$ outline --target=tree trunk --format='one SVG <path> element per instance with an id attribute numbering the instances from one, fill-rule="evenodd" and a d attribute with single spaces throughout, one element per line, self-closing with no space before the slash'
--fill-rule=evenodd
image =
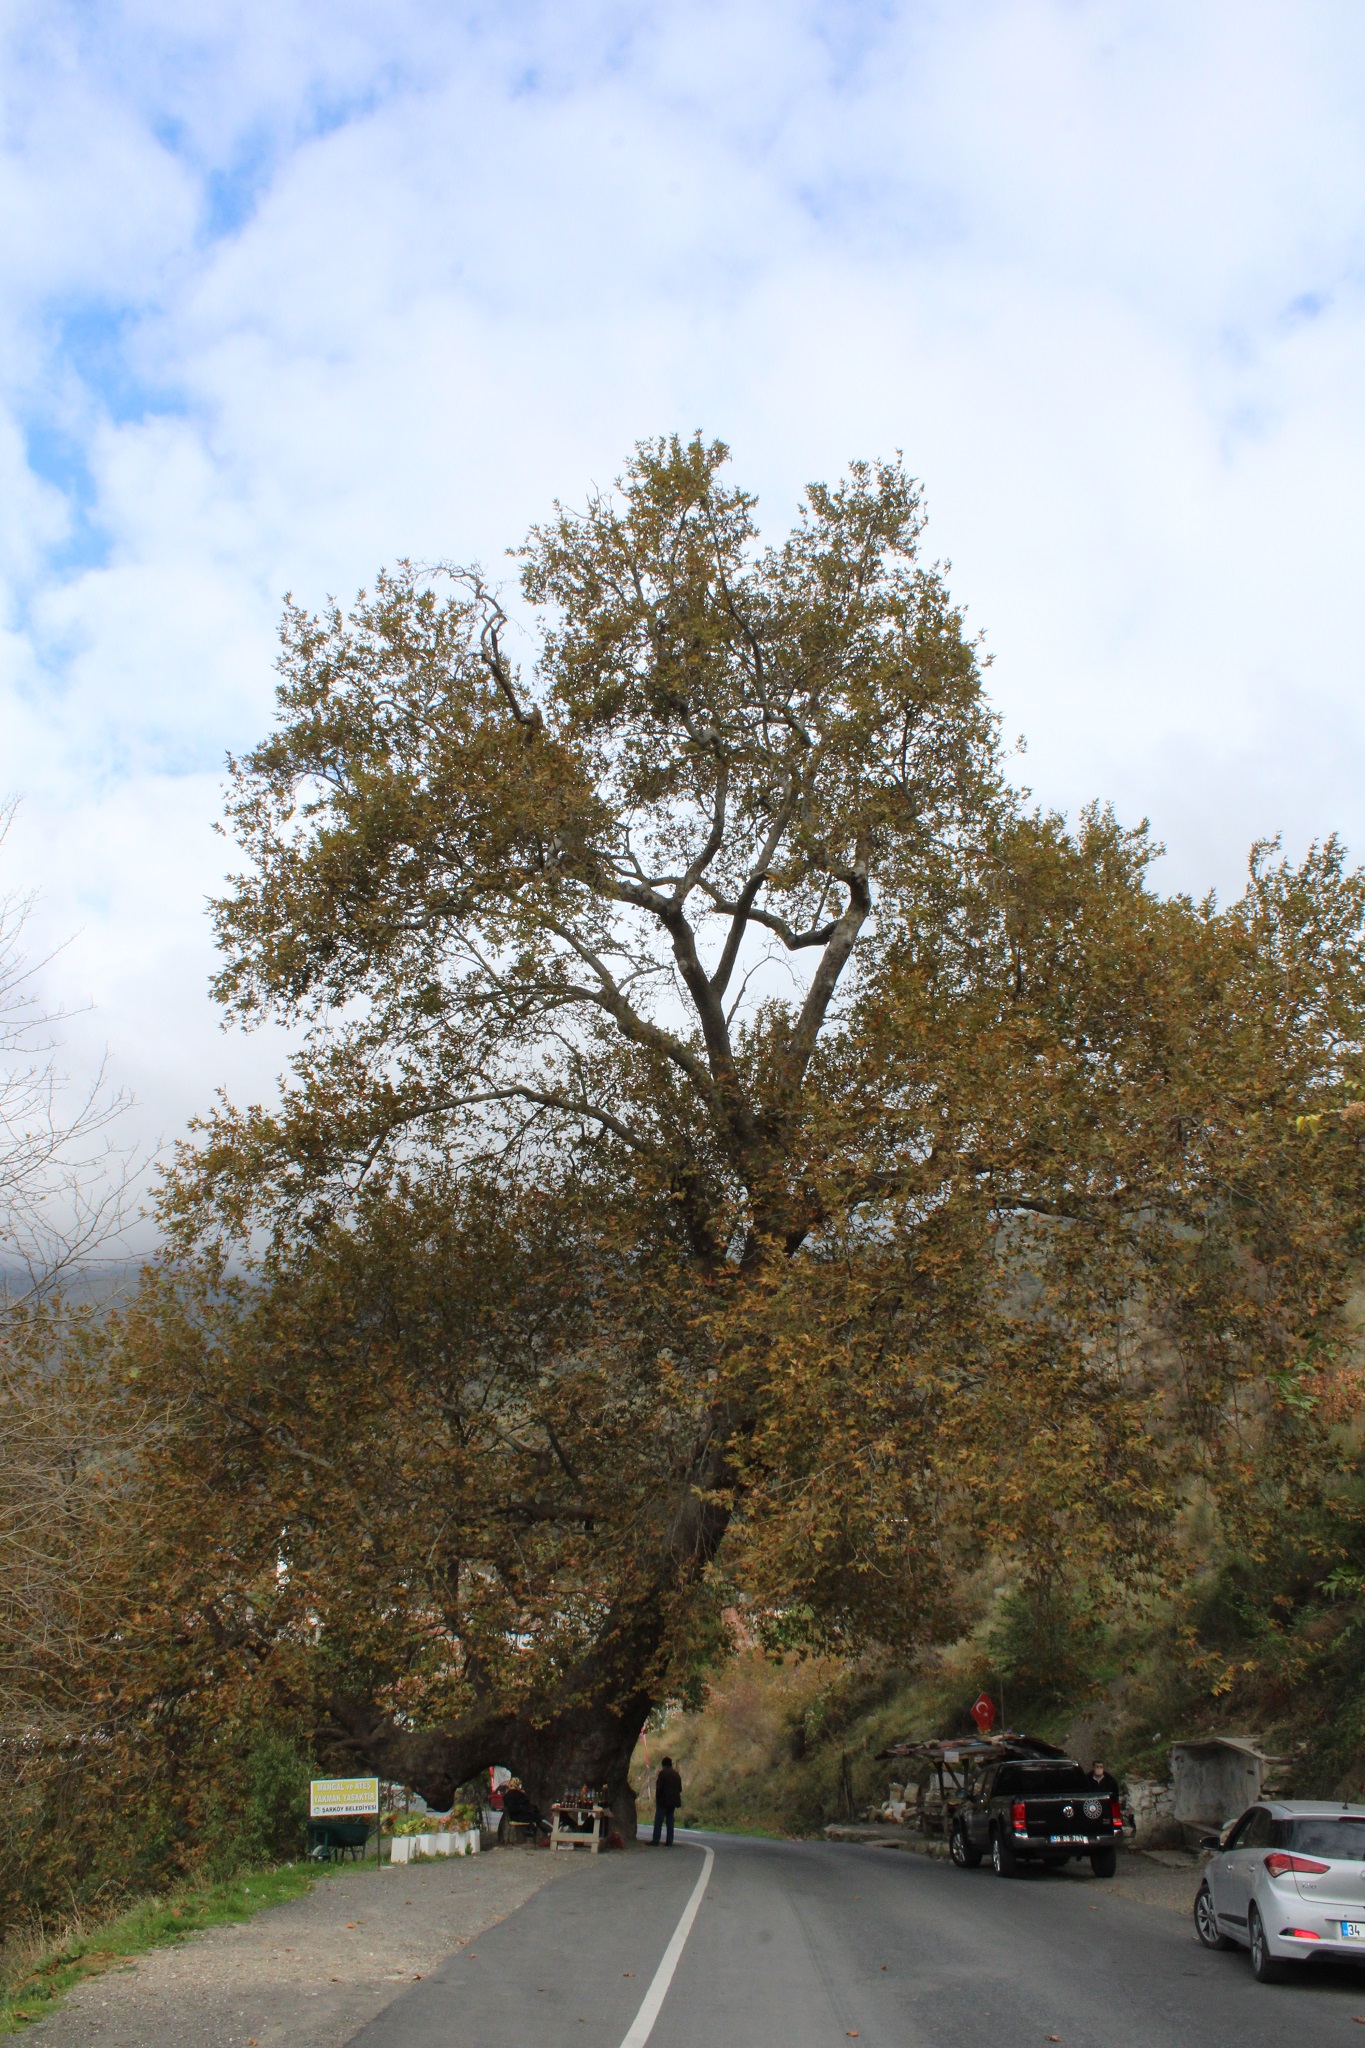
<path id="1" fill-rule="evenodd" d="M 605 1791 L 611 1811 L 611 1828 L 628 1847 L 635 1842 L 637 1819 L 636 1796 L 629 1777 L 630 1761 L 652 1702 L 636 1697 L 624 1710 L 612 1705 L 583 1708 L 540 1727 L 524 1730 L 516 1768 L 531 1798 L 547 1815 L 551 1804 L 565 1794 L 586 1786 Z"/>
<path id="2" fill-rule="evenodd" d="M 519 1709 L 471 1716 L 448 1730 L 408 1731 L 361 1703 L 332 1699 L 333 1737 L 323 1743 L 392 1782 L 411 1786 L 438 1811 L 448 1807 L 462 1786 L 491 1765 L 504 1765 L 520 1777 L 529 1796 L 544 1812 L 566 1792 L 605 1788 L 614 1830 L 628 1846 L 636 1839 L 636 1798 L 629 1779 L 630 1760 L 646 1720 L 662 1695 L 669 1667 L 669 1617 L 718 1549 L 730 1512 L 712 1497 L 724 1470 L 724 1437 L 713 1427 L 675 1496 L 661 1547 L 663 1554 L 650 1578 L 607 1616 L 597 1643 L 565 1677 L 558 1694 L 524 1703 Z"/>
<path id="3" fill-rule="evenodd" d="M 386 1780 L 412 1787 L 437 1811 L 449 1808 L 462 1786 L 491 1765 L 503 1765 L 519 1776 L 530 1798 L 545 1814 L 556 1800 L 585 1786 L 606 1791 L 613 1829 L 627 1846 L 635 1841 L 637 1800 L 629 1776 L 630 1759 L 654 1701 L 637 1691 L 624 1703 L 607 1701 L 575 1707 L 556 1715 L 527 1711 L 514 1715 L 494 1715 L 447 1730 L 406 1731 L 387 1721 L 375 1724 L 348 1702 L 332 1701 L 335 1742 L 352 1760 L 361 1759 Z"/>

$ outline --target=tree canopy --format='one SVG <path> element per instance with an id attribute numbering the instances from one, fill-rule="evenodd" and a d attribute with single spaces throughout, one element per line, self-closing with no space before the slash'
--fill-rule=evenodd
<path id="1" fill-rule="evenodd" d="M 609 1779 L 628 1822 L 627 1762 L 644 1714 L 717 1639 L 721 1609 L 738 1595 L 827 1640 L 911 1640 L 942 1618 L 960 1560 L 988 1548 L 1039 1571 L 1154 1572 L 1196 1485 L 1237 1511 L 1283 1496 L 1349 1373 L 1341 1316 L 1359 1233 L 1362 882 L 1330 841 L 1296 868 L 1258 851 L 1245 898 L 1225 910 L 1153 890 L 1151 841 L 1096 808 L 1075 827 L 1029 811 L 1006 779 L 976 649 L 922 545 L 920 497 L 899 464 L 856 464 L 838 487 L 813 486 L 787 540 L 763 545 L 752 499 L 727 482 L 722 445 L 644 444 L 618 489 L 534 528 L 519 558 L 534 658 L 516 663 L 522 615 L 479 570 L 399 568 L 345 614 L 286 609 L 276 729 L 233 769 L 228 818 L 249 862 L 216 911 L 228 1013 L 295 1020 L 303 1038 L 276 1108 L 218 1109 L 183 1155 L 164 1207 L 181 1254 L 123 1340 L 186 1399 L 161 1468 L 168 1499 L 221 1504 L 214 1625 L 264 1667 L 308 1638 L 323 1741 L 440 1795 L 486 1761 L 508 1761 L 549 1792 L 568 1775 Z M 256 1262 L 251 1285 L 226 1278 L 233 1257 Z"/>

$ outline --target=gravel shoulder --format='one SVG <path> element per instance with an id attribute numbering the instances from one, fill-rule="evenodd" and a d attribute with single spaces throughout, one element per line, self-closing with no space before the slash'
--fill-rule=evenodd
<path id="1" fill-rule="evenodd" d="M 209 1929 L 77 1987 L 58 2011 L 25 2031 L 45 2048 L 283 2048 L 341 2048 L 405 1989 L 522 1905 L 546 1883 L 571 1880 L 573 1857 L 554 1857 L 527 1847 L 404 1866 L 352 1866 L 322 1877 L 312 1893 L 235 1925 Z"/>

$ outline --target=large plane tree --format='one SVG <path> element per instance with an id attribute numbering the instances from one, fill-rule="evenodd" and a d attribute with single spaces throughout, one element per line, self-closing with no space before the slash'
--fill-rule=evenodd
<path id="1" fill-rule="evenodd" d="M 441 1798 L 486 1763 L 512 1763 L 543 1798 L 570 1780 L 609 1781 L 623 1827 L 634 1813 L 626 1768 L 645 1714 L 714 1641 L 728 1571 L 826 1631 L 913 1637 L 950 1575 L 952 1531 L 977 1520 L 1049 1571 L 1066 1570 L 1081 1529 L 1141 1566 L 1180 1498 L 1164 1443 L 1218 1444 L 1230 1387 L 1293 1369 L 1307 1331 L 1335 1311 L 1344 1239 L 1304 1232 L 1359 1180 L 1338 1113 L 1359 1038 L 1359 890 L 1331 850 L 1297 877 L 1263 867 L 1234 913 L 1149 893 L 1147 841 L 1096 812 L 1076 832 L 1021 813 L 1005 782 L 976 652 L 921 539 L 920 499 L 899 464 L 856 465 L 838 488 L 812 486 L 790 536 L 768 547 L 717 443 L 643 445 L 618 489 L 531 531 L 516 606 L 478 571 L 400 569 L 346 613 L 286 611 L 276 729 L 233 770 L 229 820 L 249 863 L 216 910 L 228 1013 L 302 1027 L 278 1107 L 212 1116 L 169 1187 L 166 1213 L 202 1277 L 164 1279 L 149 1314 L 179 1379 L 164 1485 L 191 1489 L 165 1527 L 202 1520 L 214 1572 L 248 1580 L 195 1637 L 256 1669 L 279 1642 L 310 1646 L 327 1748 Z M 1334 1194 L 1325 1210 L 1294 1115 L 1325 1105 Z M 220 1284 L 227 1253 L 258 1262 L 252 1288 Z M 1307 1408 L 1262 1400 L 1290 1441 Z"/>
<path id="2" fill-rule="evenodd" d="M 724 480 L 725 447 L 674 441 L 642 447 L 620 489 L 535 529 L 522 553 L 521 592 L 540 624 L 530 654 L 498 591 L 479 572 L 399 570 L 345 615 L 286 612 L 277 729 L 234 769 L 230 821 L 252 864 L 216 912 L 225 962 L 217 991 L 234 1016 L 304 1018 L 309 1029 L 278 1115 L 219 1116 L 180 1186 L 181 1210 L 247 1230 L 267 1219 L 281 1244 L 355 1213 L 373 1187 L 438 1175 L 446 1186 L 553 1185 L 565 1207 L 616 1217 L 616 1245 L 595 1240 L 614 1277 L 566 1315 L 545 1386 L 561 1386 L 566 1361 L 631 1345 L 666 1349 L 685 1385 L 646 1398 L 656 1442 L 648 1517 L 632 1524 L 632 1571 L 598 1604 L 580 1656 L 560 1672 L 576 1768 L 620 1782 L 684 1587 L 711 1562 L 733 1506 L 733 1451 L 754 1420 L 714 1319 L 698 1315 L 696 1296 L 735 1298 L 845 1213 L 874 1168 L 875 1141 L 825 1114 L 822 1072 L 862 966 L 992 823 L 1001 801 L 995 723 L 960 615 L 920 550 L 921 502 L 899 464 L 857 465 L 839 488 L 812 487 L 797 526 L 780 546 L 761 546 L 751 498 Z M 519 1744 L 502 1687 L 481 1707 L 472 1656 L 468 1722 L 443 1736 L 446 1778 L 508 1755 L 539 1780 L 538 1755 L 565 1769 L 546 1692 L 521 1704 L 540 1731 Z M 597 1456 L 521 1413 L 563 1482 Z M 353 1730 L 397 1774 L 408 1731 L 350 1716 Z M 657 1303 L 668 1297 L 682 1333 L 660 1348 Z M 464 1370 L 486 1375 L 487 1349 L 471 1334 Z M 455 1641 L 463 1636 L 458 1598 L 445 1618 Z"/>

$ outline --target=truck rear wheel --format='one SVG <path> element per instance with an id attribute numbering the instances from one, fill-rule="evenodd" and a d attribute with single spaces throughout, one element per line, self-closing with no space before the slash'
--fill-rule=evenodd
<path id="1" fill-rule="evenodd" d="M 1019 1873 L 1019 1863 L 1012 1843 L 1006 1837 L 1002 1829 L 997 1827 L 992 1834 L 992 1866 L 996 1875 L 1003 1877 L 1016 1877 Z"/>
<path id="2" fill-rule="evenodd" d="M 1091 1868 L 1096 1877 L 1106 1879 L 1115 1877 L 1117 1865 L 1117 1854 L 1114 1846 L 1095 1848 L 1090 1855 Z"/>
<path id="3" fill-rule="evenodd" d="M 955 1822 L 951 1833 L 949 1846 L 951 1860 L 960 1868 L 974 1869 L 980 1866 L 983 1852 L 971 1843 L 963 1823 L 959 1820 Z"/>

